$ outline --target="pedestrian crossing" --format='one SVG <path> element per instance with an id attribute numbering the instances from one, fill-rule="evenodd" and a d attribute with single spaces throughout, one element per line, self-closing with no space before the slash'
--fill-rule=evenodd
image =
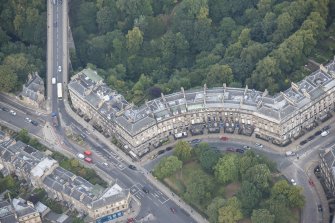
<path id="1" fill-rule="evenodd" d="M 169 199 L 165 194 L 149 185 L 147 186 L 145 186 L 149 189 L 149 193 L 147 195 L 146 193 L 142 191 L 143 185 L 139 183 L 137 183 L 130 188 L 130 193 L 140 201 L 145 198 L 149 199 L 156 203 L 155 201 L 157 201 L 161 204 L 162 204 L 166 203 Z"/>

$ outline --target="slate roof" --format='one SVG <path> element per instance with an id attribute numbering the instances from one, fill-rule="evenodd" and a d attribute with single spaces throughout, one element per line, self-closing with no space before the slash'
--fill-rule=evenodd
<path id="1" fill-rule="evenodd" d="M 44 93 L 45 88 L 44 87 L 44 82 L 42 78 L 36 73 L 35 72 L 32 76 L 31 74 L 32 78 L 23 86 L 22 94 L 21 92 L 22 96 L 24 96 L 29 98 L 32 100 L 37 101 L 38 97 L 38 93 L 39 93 L 43 95 Z"/>
<path id="2" fill-rule="evenodd" d="M 332 62 L 312 73 L 299 82 L 291 84 L 291 87 L 282 92 L 276 94 L 272 96 L 267 94 L 267 92 L 261 92 L 247 87 L 243 88 L 234 88 L 223 86 L 209 89 L 205 86 L 202 88 L 196 88 L 185 91 L 183 90 L 151 100 L 139 107 L 132 106 L 125 100 L 123 96 L 109 88 L 106 84 L 102 83 L 102 78 L 98 78 L 99 82 L 98 84 L 88 76 L 81 72 L 74 76 L 68 88 L 78 92 L 77 88 L 84 88 L 92 90 L 91 96 L 82 97 L 95 108 L 99 101 L 103 100 L 99 109 L 100 114 L 112 122 L 117 124 L 133 136 L 143 130 L 172 116 L 182 114 L 189 111 L 206 108 L 214 108 L 244 110 L 251 111 L 255 115 L 261 116 L 267 119 L 278 123 L 283 122 L 292 117 L 300 110 L 303 109 L 316 99 L 325 95 L 327 90 L 335 87 L 335 61 Z"/>

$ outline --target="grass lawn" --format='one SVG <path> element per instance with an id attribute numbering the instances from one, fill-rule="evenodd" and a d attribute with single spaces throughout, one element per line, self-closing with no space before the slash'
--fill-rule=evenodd
<path id="1" fill-rule="evenodd" d="M 186 186 L 189 182 L 190 183 L 191 178 L 190 176 L 193 171 L 198 170 L 205 173 L 207 175 L 211 177 L 214 177 L 210 175 L 209 175 L 203 171 L 199 163 L 195 161 L 191 161 L 183 166 L 182 170 L 178 171 L 173 175 L 164 179 L 164 182 L 178 194 L 181 195 L 185 192 Z"/>
<path id="2" fill-rule="evenodd" d="M 300 211 L 297 209 L 295 209 L 291 211 L 291 214 L 290 223 L 295 223 L 300 222 Z"/>
<path id="3" fill-rule="evenodd" d="M 238 183 L 234 182 L 236 183 L 231 183 L 225 186 L 225 198 L 230 198 L 237 194 L 237 193 L 240 188 L 240 183 Z"/>

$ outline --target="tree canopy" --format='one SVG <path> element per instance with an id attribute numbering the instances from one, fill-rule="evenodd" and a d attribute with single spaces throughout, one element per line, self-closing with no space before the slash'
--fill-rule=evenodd
<path id="1" fill-rule="evenodd" d="M 325 30 L 332 27 L 334 23 L 334 4 L 328 0 L 321 1 L 313 0 L 272 1 L 266 0 L 200 0 L 196 1 L 192 0 L 116 0 L 71 0 L 70 5 L 70 21 L 76 48 L 71 54 L 71 59 L 75 59 L 74 69 L 78 70 L 91 63 L 104 70 L 103 76 L 121 84 L 110 84 L 114 88 L 122 92 L 129 99 L 137 103 L 142 103 L 153 96 L 145 89 L 134 89 L 133 86 L 140 82 L 143 75 L 149 78 L 152 86 L 158 88 L 164 93 L 170 93 L 177 90 L 182 86 L 186 89 L 197 86 L 202 86 L 205 82 L 208 87 L 222 86 L 223 82 L 232 86 L 242 86 L 246 84 L 259 90 L 269 89 L 270 94 L 285 89 L 289 86 L 290 82 L 301 78 L 304 74 L 302 67 L 306 62 L 308 57 L 313 54 L 318 43 L 325 38 Z M 32 22 L 40 14 L 31 9 L 26 12 L 19 12 L 9 29 L 13 30 L 22 28 L 28 14 L 31 17 L 27 23 Z M 108 71 L 115 69 L 120 63 L 125 69 L 125 76 L 118 76 Z M 26 40 L 39 41 L 30 33 L 23 32 L 19 34 Z M 9 16 L 13 14 L 13 10 L 3 12 L 2 16 Z M 110 33 L 118 34 L 110 37 Z M 123 86 L 129 86 L 131 91 Z M 0 33 L 0 37 L 7 38 Z"/>
<path id="2" fill-rule="evenodd" d="M 173 173 L 182 168 L 182 161 L 181 161 L 175 156 L 170 156 L 162 159 L 159 164 L 155 167 L 154 171 L 154 175 L 160 179 L 164 179 L 164 178 L 169 176 Z"/>
<path id="3" fill-rule="evenodd" d="M 178 141 L 175 147 L 173 155 L 174 154 L 180 160 L 184 162 L 190 159 L 191 157 L 191 147 L 189 143 L 185 141 Z"/>
<path id="4" fill-rule="evenodd" d="M 38 72 L 41 77 L 45 77 L 46 65 L 46 57 L 47 25 L 46 2 L 41 0 L 13 1 L 5 0 L 1 2 L 0 11 L 0 89 L 4 92 L 15 92 L 21 89 L 22 85 L 26 80 L 29 73 Z"/>

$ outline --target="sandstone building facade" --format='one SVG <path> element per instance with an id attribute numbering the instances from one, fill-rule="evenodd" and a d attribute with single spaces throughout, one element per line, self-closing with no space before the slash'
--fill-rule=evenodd
<path id="1" fill-rule="evenodd" d="M 95 220 L 115 215 L 122 215 L 129 208 L 130 196 L 129 190 L 122 189 L 119 185 L 115 184 L 108 188 L 104 188 L 93 185 L 89 182 L 81 177 L 74 174 L 60 167 L 57 161 L 47 156 L 30 146 L 18 141 L 17 143 L 6 147 L 0 144 L 0 163 L 2 167 L 1 172 L 5 175 L 10 174 L 14 174 L 20 178 L 25 180 L 35 188 L 43 188 L 52 199 L 66 202 L 71 209 L 75 209 L 86 214 Z M 28 221 L 33 215 L 28 218 L 26 215 L 22 215 L 24 219 Z"/>
<path id="2" fill-rule="evenodd" d="M 149 101 L 138 107 L 126 101 L 123 96 L 108 87 L 94 70 L 86 69 L 72 77 L 68 87 L 73 106 L 78 111 L 93 122 L 96 127 L 107 136 L 113 135 L 120 141 L 131 156 L 142 156 L 147 153 L 149 149 L 165 140 L 170 136 L 179 138 L 192 134 L 200 134 L 204 132 L 224 132 L 254 135 L 278 145 L 288 144 L 292 139 L 299 136 L 303 131 L 311 129 L 317 120 L 325 120 L 331 116 L 330 111 L 334 109 L 335 95 L 335 60 L 325 66 L 321 65 L 319 69 L 297 83 L 292 82 L 290 88 L 273 96 L 269 95 L 267 91 L 261 92 L 247 88 L 232 88 L 223 83 L 222 87 L 210 88 L 204 87 L 200 89 L 183 90 L 167 95 L 162 94 L 160 98 Z"/>

